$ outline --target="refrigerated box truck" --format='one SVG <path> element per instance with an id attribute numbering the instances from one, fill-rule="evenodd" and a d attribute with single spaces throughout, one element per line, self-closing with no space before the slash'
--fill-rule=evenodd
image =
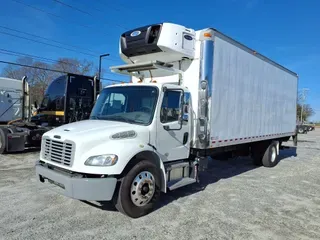
<path id="1" fill-rule="evenodd" d="M 107 201 L 112 200 L 119 211 L 131 217 L 135 218 L 148 214 L 154 207 L 161 193 L 199 181 L 199 172 L 206 170 L 208 157 L 214 157 L 230 153 L 234 156 L 244 155 L 252 157 L 254 164 L 272 168 L 279 163 L 278 155 L 283 143 L 292 138 L 296 141 L 296 128 L 297 74 L 216 30 L 209 28 L 197 31 L 177 24 L 163 23 L 139 28 L 123 33 L 120 38 L 120 55 L 126 65 L 110 67 L 113 72 L 129 75 L 131 79 L 130 83 L 108 86 L 102 90 L 93 109 L 89 120 L 68 124 L 45 133 L 43 137 L 40 158 L 36 165 L 37 178 L 42 182 L 49 182 L 59 186 L 63 194 L 74 199 L 93 201 Z"/>

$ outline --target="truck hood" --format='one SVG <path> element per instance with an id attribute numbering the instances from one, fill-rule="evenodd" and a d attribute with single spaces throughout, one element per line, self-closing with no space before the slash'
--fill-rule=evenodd
<path id="1" fill-rule="evenodd" d="M 133 124 L 113 121 L 99 120 L 85 120 L 73 123 L 58 127 L 47 132 L 43 135 L 40 156 L 40 160 L 47 162 L 53 165 L 67 169 L 75 172 L 95 174 L 120 174 L 123 170 L 129 160 L 136 154 L 142 151 L 151 150 L 148 145 L 150 132 L 149 127 Z M 104 154 L 114 154 L 118 156 L 118 162 L 113 166 L 104 167 L 90 166 L 86 166 L 85 161 L 90 157 Z M 118 133 L 129 132 L 135 131 L 135 134 L 117 134 Z M 116 137 L 111 137 L 117 133 Z"/>
<path id="2" fill-rule="evenodd" d="M 111 136 L 114 134 L 126 131 L 134 131 L 142 137 L 143 135 L 144 140 L 149 142 L 148 135 L 148 128 L 145 126 L 120 122 L 103 120 L 85 120 L 76 122 L 64 125 L 56 128 L 47 132 L 43 135 L 43 139 L 48 137 L 54 140 L 61 141 L 71 141 L 75 143 L 79 147 L 84 144 L 86 145 L 86 149 L 90 145 L 96 145 L 104 141 L 109 141 Z M 144 138 L 147 137 L 147 139 Z"/>

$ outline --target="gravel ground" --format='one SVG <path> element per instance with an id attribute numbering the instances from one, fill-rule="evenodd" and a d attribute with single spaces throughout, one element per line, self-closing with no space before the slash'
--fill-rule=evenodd
<path id="1" fill-rule="evenodd" d="M 299 144 L 297 150 L 291 148 L 281 152 L 281 161 L 275 168 L 253 167 L 249 159 L 236 159 L 229 161 L 215 161 L 210 164 L 210 170 L 202 175 L 202 184 L 189 186 L 167 194 L 162 194 L 160 207 L 149 215 L 139 219 L 131 219 L 117 212 L 108 204 L 101 205 L 73 200 L 57 194 L 43 185 L 37 183 L 35 176 L 34 163 L 38 156 L 38 152 L 33 152 L 0 156 L 0 239 L 126 239 L 263 239 L 320 239 L 320 128 L 305 135 L 299 135 Z M 293 143 L 287 142 L 288 147 Z"/>

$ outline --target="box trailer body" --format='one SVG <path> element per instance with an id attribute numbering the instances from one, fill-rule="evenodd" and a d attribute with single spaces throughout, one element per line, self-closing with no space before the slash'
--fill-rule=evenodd
<path id="1" fill-rule="evenodd" d="M 291 71 L 221 33 L 215 29 L 209 28 L 196 31 L 177 24 L 165 23 L 141 27 L 121 34 L 119 48 L 120 57 L 128 64 L 111 67 L 111 71 L 130 76 L 130 83 L 108 86 L 102 90 L 91 113 L 89 120 L 68 124 L 45 133 L 43 137 L 40 158 L 36 165 L 37 178 L 42 182 L 49 181 L 63 187 L 63 195 L 82 200 L 113 200 L 118 210 L 132 217 L 140 217 L 150 212 L 159 196 L 160 191 L 165 192 L 199 181 L 199 172 L 207 169 L 208 157 L 237 156 L 251 156 L 255 164 L 273 168 L 279 163 L 278 156 L 283 144 L 291 138 L 297 143 L 296 125 L 297 75 Z"/>
<path id="2" fill-rule="evenodd" d="M 296 124 L 297 82 L 298 80 L 297 75 L 270 61 L 256 56 L 243 47 L 239 46 L 231 41 L 225 40 L 216 36 L 214 41 L 215 45 L 214 52 L 214 65 L 211 104 L 210 127 L 211 146 L 219 146 L 232 144 L 247 140 L 254 141 L 270 138 L 281 135 L 283 136 L 294 135 Z"/>
<path id="3" fill-rule="evenodd" d="M 184 73 L 182 85 L 188 88 L 191 94 L 194 113 L 194 119 L 196 119 L 194 132 L 199 133 L 193 135 L 192 148 L 213 148 L 273 138 L 277 136 L 293 136 L 296 129 L 296 113 L 298 78 L 297 74 L 289 70 L 214 29 L 206 29 L 195 32 L 196 39 L 200 39 L 203 33 L 210 33 L 212 39 L 203 41 L 194 41 L 195 56 L 192 62 L 187 61 L 180 63 L 180 67 Z M 208 101 L 206 144 L 201 144 L 198 137 L 200 133 L 200 124 L 197 120 L 201 117 L 201 93 L 199 85 L 199 79 L 208 81 Z M 145 77 L 145 82 L 171 83 L 178 84 L 179 76 L 175 75 L 166 77 L 166 73 L 160 70 L 151 77 Z M 179 68 L 179 61 L 172 62 L 173 67 Z M 140 80 L 136 77 L 132 77 L 131 81 L 136 82 Z"/>

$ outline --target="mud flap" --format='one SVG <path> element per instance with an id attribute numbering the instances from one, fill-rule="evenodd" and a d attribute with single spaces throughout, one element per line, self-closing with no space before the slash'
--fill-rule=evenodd
<path id="1" fill-rule="evenodd" d="M 298 134 L 296 134 L 292 136 L 293 140 L 294 147 L 295 146 L 297 146 L 298 140 Z"/>

